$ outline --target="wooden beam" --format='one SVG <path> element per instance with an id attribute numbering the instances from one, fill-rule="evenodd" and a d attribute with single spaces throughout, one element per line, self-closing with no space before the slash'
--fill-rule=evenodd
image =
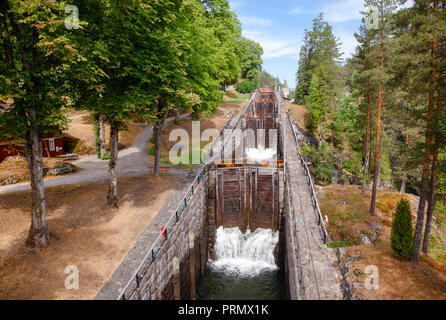
<path id="1" fill-rule="evenodd" d="M 239 204 L 238 221 L 237 219 L 239 227 L 241 227 L 242 217 L 242 200 L 241 183 L 241 168 L 238 168 L 238 190 L 239 200 Z"/>
<path id="2" fill-rule="evenodd" d="M 215 183 L 215 198 L 216 203 L 215 218 L 215 227 L 218 228 L 220 220 L 219 219 L 220 208 L 220 204 L 219 185 L 219 181 L 218 177 L 219 173 L 218 169 L 216 170 Z"/>
<path id="3" fill-rule="evenodd" d="M 224 192 L 224 170 L 222 170 L 221 181 L 221 219 L 222 223 L 221 223 L 224 228 L 224 218 L 225 212 L 224 199 L 225 201 Z"/>
<path id="4" fill-rule="evenodd" d="M 272 210 L 271 225 L 271 229 L 274 230 L 275 214 L 275 172 L 273 172 L 271 177 L 272 191 Z"/>

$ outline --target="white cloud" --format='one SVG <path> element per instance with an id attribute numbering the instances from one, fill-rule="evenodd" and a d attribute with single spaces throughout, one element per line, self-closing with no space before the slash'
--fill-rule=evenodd
<path id="1" fill-rule="evenodd" d="M 399 7 L 402 8 L 409 8 L 413 6 L 414 5 L 414 1 L 413 0 L 409 0 L 401 6 Z"/>
<path id="2" fill-rule="evenodd" d="M 264 27 L 267 26 L 271 26 L 273 23 L 273 21 L 269 19 L 259 18 L 251 16 L 240 16 L 239 19 L 242 23 L 243 25 L 248 26 L 260 26 Z"/>
<path id="3" fill-rule="evenodd" d="M 300 8 L 295 8 L 291 10 L 287 13 L 292 14 L 305 14 L 306 12 L 306 11 Z"/>
<path id="4" fill-rule="evenodd" d="M 364 10 L 363 2 L 358 0 L 339 0 L 325 7 L 323 11 L 325 18 L 328 22 L 335 23 L 350 21 L 355 20 L 359 20 L 363 17 L 360 12 Z"/>
<path id="5" fill-rule="evenodd" d="M 244 30 L 243 35 L 248 38 L 260 43 L 264 51 L 263 59 L 283 57 L 288 57 L 297 58 L 299 50 L 299 44 L 295 41 L 285 39 L 290 39 L 293 37 L 288 37 L 283 34 L 270 34 L 262 32 L 256 31 Z"/>
<path id="6" fill-rule="evenodd" d="M 335 30 L 335 35 L 339 38 L 342 43 L 341 47 L 341 51 L 344 53 L 343 58 L 350 58 L 353 53 L 354 55 L 358 43 L 352 32 L 348 31 L 340 31 L 336 32 Z"/>
<path id="7" fill-rule="evenodd" d="M 231 10 L 234 10 L 232 11 L 239 9 L 243 7 L 245 3 L 243 1 L 235 0 L 230 0 L 230 6 Z"/>

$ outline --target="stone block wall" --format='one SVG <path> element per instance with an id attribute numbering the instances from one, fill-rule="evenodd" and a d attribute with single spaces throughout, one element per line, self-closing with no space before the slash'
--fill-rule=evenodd
<path id="1" fill-rule="evenodd" d="M 207 202 L 208 194 L 207 168 L 200 166 L 191 171 L 189 175 L 181 182 L 157 215 L 153 220 L 124 260 L 112 276 L 111 280 L 102 288 L 95 298 L 99 300 L 114 300 L 119 298 L 151 300 L 160 299 L 191 299 L 195 298 L 193 290 L 199 278 L 204 272 L 204 268 L 207 258 L 207 245 L 208 241 L 207 228 Z M 167 226 L 165 239 L 158 244 L 157 239 L 161 232 L 161 226 Z M 150 249 L 156 242 L 156 254 L 152 256 Z M 176 222 L 175 214 L 180 204 L 180 212 Z M 169 219 L 173 216 L 174 223 L 168 224 Z M 138 275 L 134 277 L 136 271 L 141 264 Z M 194 181 L 193 192 L 189 189 Z M 120 294 L 125 288 L 124 297 Z M 186 194 L 186 201 L 182 200 Z M 199 180 L 194 179 L 199 175 Z M 174 267 L 177 260 L 177 268 Z M 175 269 L 179 271 L 175 275 Z"/>

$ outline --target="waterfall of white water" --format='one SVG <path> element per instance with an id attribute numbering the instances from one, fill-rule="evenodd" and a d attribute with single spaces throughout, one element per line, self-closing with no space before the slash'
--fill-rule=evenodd
<path id="1" fill-rule="evenodd" d="M 215 260 L 209 261 L 210 266 L 213 271 L 219 272 L 223 272 L 228 275 L 232 275 L 244 277 L 254 277 L 265 271 L 273 271 L 277 269 L 274 258 L 274 250 L 278 242 L 278 232 L 275 232 L 270 229 L 265 229 L 259 228 L 253 232 L 248 229 L 244 235 L 239 228 L 225 228 L 221 227 L 217 229 L 216 243 L 214 247 L 215 253 Z"/>
<path id="2" fill-rule="evenodd" d="M 256 161 L 268 160 L 273 159 L 275 154 L 276 154 L 275 150 L 270 148 L 266 149 L 262 146 L 264 145 L 259 145 L 259 148 L 247 148 L 246 150 L 247 158 L 251 160 L 258 160 Z"/>

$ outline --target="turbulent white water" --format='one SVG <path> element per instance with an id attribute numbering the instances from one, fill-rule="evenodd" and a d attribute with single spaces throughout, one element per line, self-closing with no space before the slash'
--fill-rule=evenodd
<path id="1" fill-rule="evenodd" d="M 246 150 L 247 158 L 251 160 L 257 160 L 259 161 L 273 159 L 275 153 L 274 149 L 269 149 L 271 148 L 266 149 L 261 145 L 260 144 L 259 148 L 247 148 Z"/>
<path id="2" fill-rule="evenodd" d="M 259 228 L 253 232 L 248 229 L 244 235 L 239 228 L 227 228 L 219 227 L 217 231 L 216 243 L 214 247 L 215 253 L 215 259 L 208 262 L 213 271 L 225 273 L 227 275 L 232 275 L 244 277 L 254 277 L 265 271 L 273 271 L 278 269 L 274 259 L 274 250 L 278 242 L 279 238 L 278 232 L 274 232 L 270 229 L 265 229 Z"/>

